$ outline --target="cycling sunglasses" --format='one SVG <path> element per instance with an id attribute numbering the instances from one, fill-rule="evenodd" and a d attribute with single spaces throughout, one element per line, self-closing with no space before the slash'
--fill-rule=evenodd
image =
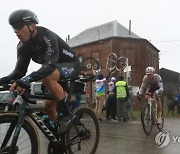
<path id="1" fill-rule="evenodd" d="M 12 28 L 18 30 L 20 30 L 26 25 L 21 23 L 21 25 L 19 22 L 18 24 L 12 25 Z"/>

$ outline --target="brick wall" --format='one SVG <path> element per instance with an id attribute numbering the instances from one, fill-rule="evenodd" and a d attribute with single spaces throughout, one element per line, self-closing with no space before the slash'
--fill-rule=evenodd
<path id="1" fill-rule="evenodd" d="M 82 56 L 83 60 L 86 57 L 93 57 L 99 59 L 101 63 L 102 69 L 103 74 L 106 74 L 106 64 L 107 58 L 110 53 L 116 53 L 117 57 L 119 57 L 123 56 L 127 58 L 128 58 L 128 63 L 132 68 L 132 78 L 128 80 L 130 85 L 135 86 L 140 86 L 143 77 L 145 73 L 145 68 L 148 66 L 152 66 L 156 68 L 157 74 L 159 71 L 159 53 L 158 55 L 159 50 L 154 47 L 151 43 L 144 39 L 121 38 L 109 38 L 111 39 L 102 40 L 98 42 L 92 42 L 94 43 L 84 45 L 74 48 L 76 50 L 77 54 Z M 115 76 L 119 73 L 117 72 L 112 76 Z"/>

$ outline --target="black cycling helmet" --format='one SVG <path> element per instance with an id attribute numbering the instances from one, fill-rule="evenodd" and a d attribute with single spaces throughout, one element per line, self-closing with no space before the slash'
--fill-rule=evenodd
<path id="1" fill-rule="evenodd" d="M 22 10 L 17 10 L 11 13 L 9 17 L 9 24 L 12 26 L 19 24 L 24 24 L 24 25 L 29 23 L 32 22 L 36 24 L 40 23 L 39 22 L 36 14 L 33 12 L 29 10 L 21 9 Z"/>

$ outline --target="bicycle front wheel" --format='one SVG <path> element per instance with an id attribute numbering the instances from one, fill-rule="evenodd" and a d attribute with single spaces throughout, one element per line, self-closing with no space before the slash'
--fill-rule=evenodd
<path id="1" fill-rule="evenodd" d="M 141 111 L 141 120 L 143 128 L 144 131 L 146 135 L 150 135 L 150 134 L 152 130 L 153 125 L 152 112 L 150 114 L 150 105 L 147 103 L 145 103 L 142 108 Z"/>
<path id="2" fill-rule="evenodd" d="M 25 118 L 16 144 L 15 149 L 13 154 L 38 154 L 39 152 L 39 140 L 36 130 L 30 121 L 26 118 Z M 14 131 L 18 118 L 18 114 L 14 113 L 1 113 L 0 116 L 0 154 L 7 154 L 9 151 L 11 142 L 13 138 L 12 137 L 14 133 Z"/>
<path id="3" fill-rule="evenodd" d="M 75 120 L 72 126 L 66 136 L 67 152 L 68 150 L 69 154 L 94 154 L 98 146 L 99 141 L 100 131 L 99 124 L 96 116 L 92 110 L 88 108 L 78 108 L 74 113 L 78 118 Z"/>

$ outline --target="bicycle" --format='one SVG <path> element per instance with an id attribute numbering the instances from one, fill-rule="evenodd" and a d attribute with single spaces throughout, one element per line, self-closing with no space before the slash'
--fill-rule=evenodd
<path id="1" fill-rule="evenodd" d="M 111 53 L 111 55 L 110 53 L 107 59 L 106 65 L 106 69 L 110 69 L 113 74 L 116 70 L 117 60 L 117 55 L 115 53 Z"/>
<path id="2" fill-rule="evenodd" d="M 31 95 L 29 88 L 22 96 L 23 102 L 20 106 L 18 112 L 9 112 L 3 113 L 5 112 L 0 113 L 0 154 L 17 154 L 21 153 L 24 154 L 28 153 L 33 154 L 40 154 L 40 141 L 37 129 L 37 126 L 41 132 L 45 135 L 49 142 L 47 149 L 48 154 L 73 154 L 77 153 L 88 154 L 94 154 L 98 146 L 100 133 L 99 123 L 95 114 L 94 111 L 87 107 L 82 107 L 78 108 L 73 112 L 74 116 L 70 121 L 71 125 L 67 132 L 61 135 L 57 135 L 57 131 L 53 130 L 46 126 L 40 117 L 30 108 L 29 103 L 34 103 L 34 100 L 39 99 L 54 99 L 49 95 Z M 73 80 L 68 79 L 63 81 L 63 83 L 67 83 L 68 93 L 65 102 L 67 104 L 70 100 L 71 94 L 71 90 L 73 83 L 77 80 L 73 79 Z M 83 79 L 79 78 L 78 77 L 78 81 L 85 82 L 89 82 L 92 78 L 90 75 Z M 59 121 L 56 126 L 59 127 L 62 118 L 59 114 Z"/>
<path id="3" fill-rule="evenodd" d="M 161 115 L 162 120 L 161 124 L 158 124 L 156 123 L 157 119 L 157 104 L 154 99 L 154 94 L 152 93 L 146 93 L 147 98 L 147 102 L 144 103 L 141 110 L 141 120 L 143 128 L 144 131 L 146 135 L 150 135 L 153 127 L 155 124 L 160 132 L 163 128 L 164 123 L 164 119 L 163 112 L 162 113 L 162 117 Z M 141 99 L 140 100 L 141 102 Z"/>
<path id="4" fill-rule="evenodd" d="M 107 59 L 106 65 L 106 69 L 110 69 L 112 73 L 115 73 L 117 70 L 118 74 L 119 75 L 123 75 L 124 68 L 125 70 L 128 66 L 128 58 L 127 58 L 123 56 L 122 56 L 118 58 L 117 59 L 117 55 L 115 53 L 111 53 L 111 55 L 110 53 Z"/>

